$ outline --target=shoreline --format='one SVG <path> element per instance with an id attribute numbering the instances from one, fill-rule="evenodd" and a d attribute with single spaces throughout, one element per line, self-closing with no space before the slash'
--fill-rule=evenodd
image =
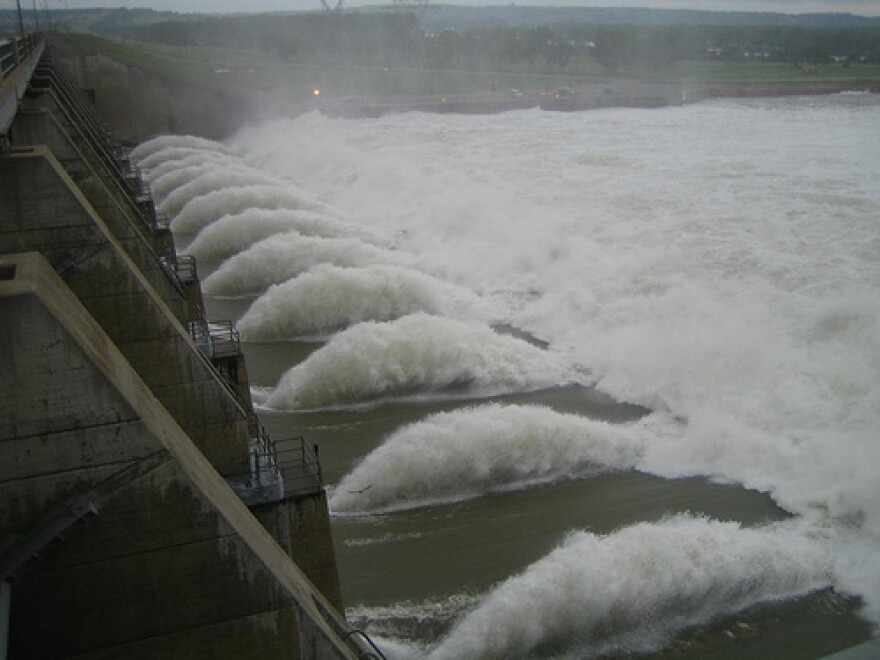
<path id="1" fill-rule="evenodd" d="M 716 98 L 766 98 L 786 96 L 815 96 L 851 92 L 880 93 L 880 80 L 817 81 L 801 84 L 747 83 L 741 86 L 668 84 L 621 80 L 592 85 L 564 95 L 551 92 L 540 92 L 519 96 L 497 92 L 471 94 L 347 99 L 341 101 L 323 100 L 312 108 L 334 118 L 376 118 L 390 113 L 419 111 L 432 113 L 479 114 L 494 114 L 507 111 L 538 108 L 546 111 L 573 112 L 616 107 L 643 108 L 648 109 L 683 105 Z"/>

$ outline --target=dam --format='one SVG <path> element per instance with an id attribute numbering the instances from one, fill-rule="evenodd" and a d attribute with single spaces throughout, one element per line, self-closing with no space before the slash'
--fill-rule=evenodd
<path id="1" fill-rule="evenodd" d="M 345 621 L 318 451 L 306 438 L 271 439 L 254 411 L 245 362 L 233 324 L 206 319 L 195 261 L 176 255 L 166 219 L 159 213 L 122 144 L 107 132 L 86 95 L 72 82 L 41 35 L 29 35 L 0 45 L 0 369 L 0 585 L 0 657 L 382 658 L 368 637 Z"/>
<path id="2" fill-rule="evenodd" d="M 408 112 L 378 118 L 336 119 L 321 111 L 271 118 L 197 85 L 216 80 L 213 68 L 177 87 L 88 50 L 62 49 L 62 35 L 50 35 L 52 55 L 3 54 L 13 118 L 1 131 L 10 144 L 3 173 L 4 277 L 8 346 L 32 347 L 5 354 L 4 433 L 21 451 L 3 455 L 7 532 L 0 536 L 6 586 L 1 630 L 11 630 L 10 656 L 225 655 L 378 656 L 359 628 L 397 658 L 586 657 L 644 649 L 644 657 L 820 657 L 871 639 L 876 610 L 875 532 L 876 324 L 876 254 L 878 100 L 859 90 L 829 98 L 707 101 L 662 109 L 548 113 L 531 109 L 495 115 Z M 313 235 L 252 240 L 280 224 L 272 208 L 217 220 L 184 241 L 214 211 L 184 212 L 164 181 L 178 144 L 194 147 L 207 175 L 185 192 L 223 188 L 207 200 L 230 216 L 243 203 L 320 201 L 328 206 L 295 219 Z M 317 258 L 359 258 L 356 267 L 308 266 Z M 170 250 L 164 215 L 167 211 L 178 249 L 197 256 L 198 262 Z M 226 72 L 226 89 L 245 92 L 248 77 Z M 332 613 L 340 582 L 348 626 Z M 77 631 L 51 630 L 70 609 Z M 223 143 L 173 135 L 144 143 L 146 136 L 191 132 Z M 323 519 L 332 508 L 333 559 Z M 291 277 L 276 256 L 308 274 Z M 295 579 L 297 566 L 315 589 Z"/>

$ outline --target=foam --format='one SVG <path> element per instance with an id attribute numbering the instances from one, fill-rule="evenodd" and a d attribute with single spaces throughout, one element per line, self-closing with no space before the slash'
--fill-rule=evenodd
<path id="1" fill-rule="evenodd" d="M 596 473 L 628 469 L 637 465 L 646 445 L 659 434 L 657 415 L 626 425 L 615 425 L 570 414 L 563 414 L 541 407 L 492 404 L 437 414 L 397 430 L 347 474 L 332 491 L 329 507 L 337 513 L 359 513 L 393 510 L 471 498 L 500 490 L 590 476 Z"/>
<path id="2" fill-rule="evenodd" d="M 470 396 L 533 390 L 576 381 L 578 376 L 559 355 L 539 349 L 521 340 L 497 334 L 486 326 L 416 313 L 388 323 L 364 322 L 335 335 L 326 345 L 286 372 L 266 402 L 269 408 L 294 410 L 351 405 L 380 398 L 427 393 L 440 394 L 451 388 L 465 388 Z"/>
<path id="3" fill-rule="evenodd" d="M 684 431 L 652 442 L 637 467 L 661 476 L 706 475 L 768 492 L 781 506 L 841 540 L 835 569 L 841 585 L 864 598 L 867 616 L 880 617 L 880 497 L 878 429 L 880 425 L 880 240 L 878 236 L 880 161 L 880 96 L 866 95 L 717 101 L 653 111 L 617 108 L 586 113 L 514 112 L 491 116 L 406 114 L 350 121 L 312 115 L 250 127 L 231 141 L 244 160 L 302 184 L 338 208 L 399 238 L 398 249 L 414 256 L 421 270 L 460 284 L 505 306 L 507 323 L 546 339 L 589 368 L 604 392 L 684 419 Z"/>
<path id="4" fill-rule="evenodd" d="M 880 622 L 880 484 L 874 467 L 880 463 L 880 299 L 880 240 L 878 236 L 880 161 L 880 96 L 866 95 L 716 101 L 652 111 L 618 108 L 585 113 L 513 112 L 490 116 L 404 114 L 346 121 L 313 114 L 251 126 L 231 141 L 246 162 L 298 183 L 366 225 L 383 229 L 424 271 L 465 286 L 505 306 L 505 322 L 546 339 L 590 368 L 603 389 L 618 399 L 640 403 L 682 419 L 683 430 L 651 441 L 637 467 L 663 476 L 706 475 L 766 491 L 783 507 L 834 540 L 836 586 L 862 596 L 866 615 Z"/>
<path id="5" fill-rule="evenodd" d="M 214 168 L 198 174 L 166 195 L 159 204 L 159 210 L 171 216 L 176 216 L 189 201 L 195 198 L 217 190 L 254 185 L 266 185 L 279 186 L 284 185 L 276 179 L 242 164 L 231 167 Z"/>
<path id="6" fill-rule="evenodd" d="M 479 606 L 462 619 L 428 657 L 434 659 L 523 657 L 538 652 L 577 652 L 579 657 L 611 653 L 639 653 L 658 649 L 671 636 L 685 627 L 707 623 L 716 617 L 731 614 L 758 603 L 796 596 L 831 584 L 831 555 L 821 542 L 807 537 L 793 524 L 781 524 L 747 530 L 736 523 L 726 523 L 682 515 L 655 523 L 641 523 L 602 537 L 584 531 L 571 534 L 559 548 L 491 592 Z"/>
<path id="7" fill-rule="evenodd" d="M 421 273 L 396 266 L 376 265 L 357 268 L 342 268 L 326 264 L 319 264 L 307 272 L 281 284 L 271 286 L 250 308 L 237 325 L 244 340 L 273 340 L 326 334 L 362 321 L 387 321 L 419 311 L 445 316 L 487 319 L 485 314 L 480 314 L 481 302 L 472 292 Z"/>
<path id="8" fill-rule="evenodd" d="M 159 178 L 176 170 L 184 169 L 192 167 L 200 172 L 232 163 L 243 164 L 243 162 L 233 156 L 224 153 L 209 151 L 196 151 L 178 159 L 173 159 L 159 163 L 148 169 L 142 167 L 143 177 L 150 185 Z"/>
<path id="9" fill-rule="evenodd" d="M 205 154 L 204 150 L 187 147 L 167 147 L 147 156 L 137 164 L 143 171 L 148 172 L 157 167 L 165 165 L 169 166 L 173 163 Z"/>
<path id="10" fill-rule="evenodd" d="M 130 156 L 133 161 L 142 163 L 147 158 L 165 150 L 176 149 L 186 149 L 192 152 L 198 151 L 203 152 L 207 151 L 223 153 L 228 153 L 228 149 L 220 143 L 199 137 L 186 135 L 163 135 L 143 142 L 132 150 Z"/>
<path id="11" fill-rule="evenodd" d="M 226 215 L 242 212 L 250 208 L 277 209 L 302 209 L 333 216 L 333 214 L 327 206 L 309 195 L 290 186 L 252 185 L 244 187 L 236 187 L 213 191 L 189 201 L 172 221 L 171 227 L 174 232 L 186 234 L 193 234 L 220 218 Z"/>
<path id="12" fill-rule="evenodd" d="M 402 255 L 367 244 L 357 239 L 341 238 L 320 238 L 304 236 L 294 233 L 288 233 L 270 237 L 254 244 L 249 248 L 226 261 L 202 283 L 205 294 L 217 296 L 237 296 L 264 292 L 270 285 L 282 282 L 301 274 L 321 263 L 352 267 L 383 263 L 398 264 L 405 262 Z"/>
<path id="13" fill-rule="evenodd" d="M 156 202 L 160 203 L 170 194 L 211 168 L 214 164 L 192 164 L 191 156 L 184 159 L 190 163 L 177 165 L 177 161 L 168 161 L 147 172 L 144 176 L 145 181 L 149 184 L 152 195 Z"/>
<path id="14" fill-rule="evenodd" d="M 469 610 L 473 609 L 479 602 L 479 596 L 456 594 L 441 600 L 409 601 L 396 602 L 390 605 L 356 605 L 346 608 L 346 618 L 353 626 L 367 631 L 386 657 L 390 660 L 402 660 L 412 658 L 426 658 L 431 647 L 425 642 L 414 642 L 410 639 L 415 636 L 425 637 L 419 634 L 428 626 L 448 628 L 453 621 Z"/>
<path id="15" fill-rule="evenodd" d="M 345 222 L 324 214 L 303 210 L 251 208 L 239 213 L 222 217 L 199 232 L 187 248 L 187 252 L 199 259 L 221 261 L 248 248 L 258 242 L 275 235 L 291 232 L 322 238 L 355 238 L 378 245 L 387 245 L 381 234 L 371 228 Z"/>

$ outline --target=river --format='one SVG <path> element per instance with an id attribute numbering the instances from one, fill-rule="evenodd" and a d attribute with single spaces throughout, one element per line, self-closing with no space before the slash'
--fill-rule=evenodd
<path id="1" fill-rule="evenodd" d="M 393 114 L 373 119 L 332 119 L 316 113 L 250 125 L 222 145 L 186 137 L 157 137 L 135 150 L 159 205 L 171 215 L 178 250 L 197 256 L 210 317 L 237 320 L 261 418 L 275 437 L 304 434 L 320 447 L 347 615 L 378 641 L 388 656 L 404 658 L 817 657 L 868 639 L 880 617 L 880 154 L 880 98 L 865 93 L 828 96 L 708 101 L 681 107 L 556 113 L 533 109 L 490 115 Z"/>

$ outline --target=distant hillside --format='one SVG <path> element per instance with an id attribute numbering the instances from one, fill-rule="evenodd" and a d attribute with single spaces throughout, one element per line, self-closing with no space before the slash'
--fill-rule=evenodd
<path id="1" fill-rule="evenodd" d="M 124 37 L 135 28 L 160 22 L 190 20 L 197 15 L 138 8 L 133 9 L 123 8 L 101 8 L 66 10 L 62 9 L 54 9 L 48 10 L 38 7 L 36 11 L 23 8 L 22 15 L 26 30 L 51 29 L 67 32 L 82 32 L 114 37 Z M 18 33 L 19 25 L 17 11 L 9 9 L 0 9 L 0 33 Z"/>
<path id="2" fill-rule="evenodd" d="M 435 31 L 449 28 L 459 30 L 500 26 L 505 27 L 565 26 L 574 24 L 656 26 L 688 25 L 699 26 L 808 27 L 821 28 L 880 28 L 880 19 L 846 14 L 786 14 L 759 12 L 734 12 L 629 8 L 547 7 L 517 5 L 470 7 L 453 5 L 433 4 L 420 17 L 420 24 L 427 30 Z M 71 32 L 84 32 L 113 37 L 129 37 L 145 26 L 166 22 L 185 22 L 219 18 L 224 15 L 191 14 L 138 8 L 100 8 L 69 10 L 64 9 L 26 9 L 23 13 L 26 30 L 51 28 Z M 13 9 L 0 9 L 0 34 L 18 32 L 18 14 Z M 346 14 L 371 13 L 388 13 L 383 7 L 371 6 L 348 10 Z M 299 16 L 317 12 L 317 1 L 315 11 L 285 12 L 280 17 Z M 227 16 L 231 20 L 242 20 L 244 15 Z"/>
<path id="3" fill-rule="evenodd" d="M 880 19 L 838 14 L 787 15 L 764 13 L 508 6 L 466 7 L 445 5 L 431 8 L 422 15 L 389 12 L 377 6 L 334 14 L 320 11 L 221 15 L 181 14 L 138 9 L 55 11 L 44 15 L 42 26 L 174 48 L 214 48 L 214 57 L 228 54 L 229 49 L 245 49 L 277 60 L 304 65 L 374 66 L 387 70 L 398 68 L 546 74 L 585 75 L 619 70 L 641 64 L 655 67 L 690 62 L 742 62 L 802 65 L 838 64 L 842 67 L 880 64 Z M 18 15 L 6 10 L 0 18 L 13 27 Z"/>
<path id="4" fill-rule="evenodd" d="M 749 26 L 822 27 L 827 28 L 856 27 L 880 27 L 880 19 L 846 14 L 784 14 L 760 12 L 734 12 L 632 8 L 552 7 L 521 6 L 517 5 L 470 7 L 437 4 L 431 6 L 420 21 L 426 29 L 461 29 L 500 26 L 510 27 L 555 26 L 581 24 L 659 26 L 682 25 Z"/>

